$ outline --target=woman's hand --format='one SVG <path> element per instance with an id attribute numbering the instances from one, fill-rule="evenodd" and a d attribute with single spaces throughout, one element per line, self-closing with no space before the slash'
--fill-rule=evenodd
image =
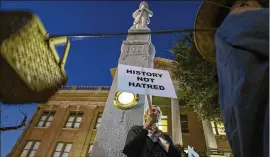
<path id="1" fill-rule="evenodd" d="M 146 120 L 144 127 L 144 129 L 148 129 L 147 130 L 151 128 L 153 124 L 158 122 L 157 115 L 157 114 L 152 112 L 150 115 L 147 115 Z"/>

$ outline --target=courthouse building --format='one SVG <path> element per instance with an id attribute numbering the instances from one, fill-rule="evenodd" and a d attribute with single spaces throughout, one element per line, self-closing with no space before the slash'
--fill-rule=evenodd
<path id="1" fill-rule="evenodd" d="M 94 142 L 96 133 L 99 127 L 102 117 L 103 110 L 110 90 L 110 86 L 63 86 L 46 104 L 38 104 L 36 111 L 32 118 L 8 156 L 13 157 L 35 157 L 47 157 L 51 156 L 60 157 L 87 157 L 91 149 Z M 224 156 L 229 156 L 231 151 L 222 126 L 213 122 L 205 121 L 200 121 L 195 113 L 190 108 L 186 107 L 176 99 L 153 97 L 153 104 L 160 106 L 163 112 L 162 121 L 159 126 L 162 131 L 170 135 L 175 143 L 180 143 L 186 148 L 190 146 L 194 147 L 196 151 L 201 152 L 219 151 Z M 154 58 L 154 64 L 156 69 L 165 69 L 169 70 L 172 64 L 170 60 L 159 58 Z M 113 78 L 116 68 L 110 70 Z"/>

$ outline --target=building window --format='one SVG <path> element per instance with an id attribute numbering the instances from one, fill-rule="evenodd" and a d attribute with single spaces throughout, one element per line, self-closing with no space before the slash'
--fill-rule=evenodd
<path id="1" fill-rule="evenodd" d="M 44 112 L 41 117 L 38 123 L 37 122 L 37 127 L 45 127 L 45 128 L 49 127 L 52 122 L 53 118 L 54 118 L 55 112 Z"/>
<path id="2" fill-rule="evenodd" d="M 211 123 L 213 131 L 214 134 L 217 135 L 226 135 L 224 125 L 220 123 L 212 122 Z"/>
<path id="3" fill-rule="evenodd" d="M 181 129 L 182 133 L 189 133 L 188 120 L 188 118 L 186 114 L 182 114 L 180 115 L 181 125 Z"/>
<path id="4" fill-rule="evenodd" d="M 96 124 L 94 128 L 94 129 L 98 129 L 99 128 L 102 117 L 102 113 L 103 114 L 101 111 L 98 115 L 96 122 Z"/>
<path id="5" fill-rule="evenodd" d="M 90 153 L 93 147 L 93 144 L 90 144 L 88 150 L 86 157 L 90 157 Z"/>
<path id="6" fill-rule="evenodd" d="M 167 133 L 168 131 L 168 119 L 167 115 L 162 115 L 161 120 L 161 122 L 160 122 L 158 127 L 162 132 Z"/>
<path id="7" fill-rule="evenodd" d="M 21 157 L 34 157 L 39 147 L 40 143 L 39 141 L 28 141 L 25 146 L 20 156 Z"/>
<path id="8" fill-rule="evenodd" d="M 57 144 L 57 145 L 53 155 L 53 157 L 68 157 L 69 154 L 72 147 L 72 144 L 70 143 L 66 143 L 60 142 L 58 143 Z"/>
<path id="9" fill-rule="evenodd" d="M 68 128 L 79 128 L 83 115 L 83 113 L 79 113 L 77 112 L 75 113 L 70 113 L 68 120 L 65 127 Z"/>

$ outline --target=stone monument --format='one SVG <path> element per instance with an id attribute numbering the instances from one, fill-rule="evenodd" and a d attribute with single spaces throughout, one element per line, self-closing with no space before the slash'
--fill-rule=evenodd
<path id="1" fill-rule="evenodd" d="M 91 152 L 90 157 L 123 157 L 125 156 L 122 152 L 125 142 L 127 134 L 130 128 L 134 125 L 143 125 L 143 115 L 144 111 L 147 106 L 146 95 L 140 95 L 140 100 L 137 105 L 133 108 L 129 110 L 124 111 L 116 108 L 113 104 L 113 99 L 117 91 L 117 72 L 116 72 L 107 101 L 105 107 L 99 129 L 98 129 L 93 147 Z M 131 34 L 133 35 L 128 35 L 126 40 L 122 42 L 121 50 L 121 54 L 118 63 L 121 64 L 137 66 L 149 68 L 153 68 L 153 61 L 155 54 L 155 49 L 151 41 L 151 34 L 143 34 L 137 35 Z M 132 33 L 137 32 L 150 32 L 148 25 L 153 14 L 146 2 L 142 2 L 137 10 L 133 14 L 134 22 L 132 27 L 127 31 Z"/>

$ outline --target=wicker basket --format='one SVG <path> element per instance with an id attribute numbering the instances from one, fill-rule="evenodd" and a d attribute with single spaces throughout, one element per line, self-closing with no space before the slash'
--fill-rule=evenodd
<path id="1" fill-rule="evenodd" d="M 69 41 L 66 37 L 49 39 L 45 29 L 37 16 L 30 12 L 26 11 L 0 11 L 0 101 L 7 104 L 41 103 L 47 102 L 50 97 L 56 92 L 58 88 L 67 82 L 67 77 L 64 69 L 64 65 L 66 60 L 70 45 Z M 54 46 L 61 43 L 66 43 L 66 49 L 61 62 Z"/>

